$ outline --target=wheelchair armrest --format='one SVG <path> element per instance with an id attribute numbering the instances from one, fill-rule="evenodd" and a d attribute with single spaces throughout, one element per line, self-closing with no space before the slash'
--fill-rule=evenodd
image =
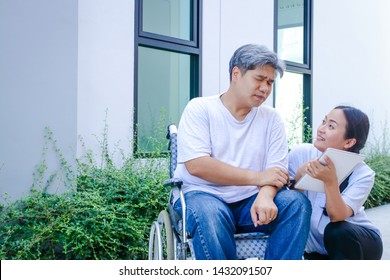
<path id="1" fill-rule="evenodd" d="M 171 178 L 164 181 L 164 186 L 177 187 L 180 189 L 183 183 L 182 180 L 175 178 Z"/>

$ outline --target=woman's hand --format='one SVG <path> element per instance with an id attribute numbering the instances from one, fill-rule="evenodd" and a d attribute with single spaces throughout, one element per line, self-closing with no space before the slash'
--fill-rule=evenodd
<path id="1" fill-rule="evenodd" d="M 325 164 L 322 163 L 316 158 L 310 161 L 306 164 L 306 167 L 305 172 L 312 177 L 315 178 L 324 182 L 325 186 L 338 186 L 337 176 L 334 164 L 333 163 L 329 158 L 325 156 L 324 161 L 325 159 Z"/>

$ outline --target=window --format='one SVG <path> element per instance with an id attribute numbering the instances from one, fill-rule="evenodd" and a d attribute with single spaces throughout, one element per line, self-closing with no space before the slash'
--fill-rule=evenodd
<path id="1" fill-rule="evenodd" d="M 165 137 L 166 127 L 169 123 L 178 123 L 184 108 L 190 99 L 200 95 L 200 42 L 200 12 L 201 0 L 137 0 L 136 6 L 135 87 L 134 93 L 135 99 L 135 114 L 134 119 L 136 126 L 136 151 L 144 153 L 150 151 L 155 143 L 166 143 Z"/>
<path id="2" fill-rule="evenodd" d="M 274 106 L 278 109 L 286 123 L 287 134 L 288 134 L 290 147 L 296 144 L 309 141 L 311 140 L 311 78 L 312 74 L 311 67 L 312 63 L 311 58 L 311 0 L 275 0 L 276 21 L 275 36 L 276 40 L 275 44 L 278 54 L 286 63 L 287 68 L 284 77 L 277 81 L 278 85 L 275 93 Z"/>

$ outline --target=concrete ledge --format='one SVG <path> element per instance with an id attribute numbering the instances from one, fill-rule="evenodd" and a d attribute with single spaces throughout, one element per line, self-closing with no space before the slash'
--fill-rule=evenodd
<path id="1" fill-rule="evenodd" d="M 390 260 L 390 220 L 389 216 L 390 212 L 390 204 L 389 204 L 377 207 L 368 209 L 366 211 L 368 217 L 374 225 L 375 225 L 381 230 L 383 242 L 384 249 L 383 251 L 382 260 Z"/>

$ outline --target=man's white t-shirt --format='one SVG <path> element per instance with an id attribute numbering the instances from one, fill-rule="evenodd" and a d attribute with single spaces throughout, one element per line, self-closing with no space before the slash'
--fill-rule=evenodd
<path id="1" fill-rule="evenodd" d="M 237 120 L 223 104 L 219 95 L 207 97 L 199 97 L 191 100 L 185 108 L 178 127 L 178 150 L 177 167 L 174 174 L 174 178 L 180 178 L 183 182 L 183 189 L 184 193 L 192 191 L 201 191 L 213 194 L 230 204 L 249 197 L 258 192 L 258 186 L 221 186 L 189 174 L 184 164 L 186 161 L 205 156 L 209 156 L 234 166 L 260 172 L 272 167 L 280 167 L 287 170 L 288 158 L 288 149 L 284 123 L 274 108 L 264 105 L 252 109 L 242 121 Z"/>

